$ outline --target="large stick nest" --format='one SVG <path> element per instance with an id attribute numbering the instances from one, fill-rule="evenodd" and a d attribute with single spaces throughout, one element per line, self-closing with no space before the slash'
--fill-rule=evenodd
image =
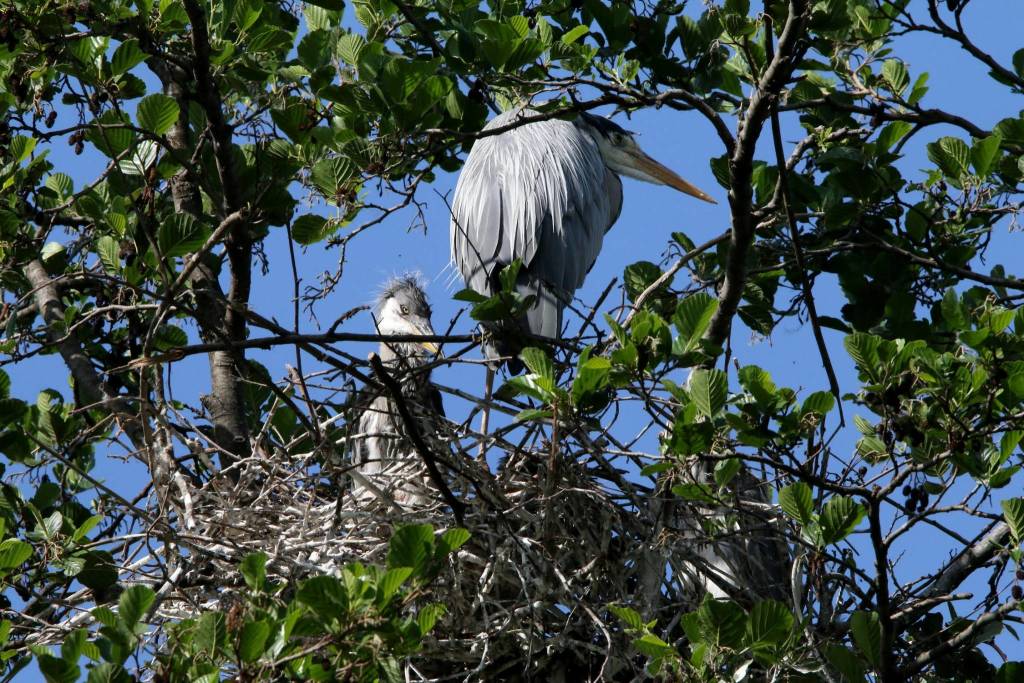
<path id="1" fill-rule="evenodd" d="M 463 452 L 443 458 L 454 493 L 466 504 L 462 520 L 473 536 L 451 560 L 423 600 L 443 602 L 448 610 L 416 658 L 407 664 L 407 679 L 593 680 L 634 679 L 643 668 L 619 622 L 606 607 L 611 604 L 628 605 L 668 626 L 696 605 L 708 588 L 726 595 L 707 578 L 718 572 L 725 589 L 739 572 L 725 560 L 743 558 L 743 574 L 765 574 L 752 560 L 749 537 L 737 533 L 736 515 L 756 515 L 761 527 L 772 512 L 749 495 L 732 510 L 681 505 L 675 497 L 657 494 L 630 480 L 597 452 L 564 452 L 540 440 L 536 450 L 515 449 L 494 474 Z M 184 487 L 177 503 L 182 546 L 202 545 L 202 562 L 184 561 L 181 578 L 160 607 L 162 618 L 182 618 L 219 604 L 230 590 L 203 577 L 237 575 L 238 560 L 254 550 L 267 553 L 270 574 L 281 579 L 298 579 L 321 573 L 337 573 L 346 563 L 384 564 L 391 535 L 399 524 L 429 523 L 439 530 L 456 526 L 456 520 L 435 489 L 428 504 L 404 510 L 392 503 L 350 496 L 346 486 L 324 485 L 327 469 L 315 465 L 312 456 L 289 461 L 285 456 L 258 453 L 201 488 Z M 397 474 L 420 488 L 429 479 L 413 453 Z"/>
<path id="2" fill-rule="evenodd" d="M 764 529 L 776 525 L 777 511 L 764 501 L 759 480 L 744 472 L 731 494 L 715 505 L 686 503 L 668 491 L 675 483 L 707 481 L 707 468 L 696 462 L 661 474 L 656 489 L 638 472 L 652 458 L 602 447 L 581 426 L 562 422 L 556 432 L 565 436 L 552 446 L 538 424 L 494 430 L 490 443 L 507 455 L 493 473 L 474 458 L 478 435 L 445 421 L 443 431 L 430 439 L 449 486 L 463 504 L 462 521 L 472 539 L 453 556 L 421 601 L 444 603 L 447 612 L 406 667 L 407 680 L 632 680 L 643 675 L 644 660 L 630 647 L 630 636 L 607 607 L 614 604 L 632 606 L 647 620 L 657 619 L 660 633 L 677 638 L 679 618 L 709 592 L 750 602 L 752 586 L 762 586 L 761 595 L 784 596 L 785 576 L 765 581 L 774 568 L 785 567 L 785 547 L 765 553 Z M 121 571 L 121 581 L 153 584 L 161 598 L 151 623 L 193 617 L 205 609 L 228 609 L 241 585 L 238 564 L 247 554 L 262 550 L 267 556 L 270 579 L 292 581 L 320 574 L 337 574 L 348 563 L 385 564 L 390 536 L 399 525 L 430 523 L 439 531 L 459 524 L 438 490 L 429 485 L 425 466 L 414 452 L 393 473 L 392 488 L 425 487 L 428 503 L 404 508 L 385 500 L 351 495 L 346 443 L 356 437 L 337 429 L 312 452 L 289 456 L 286 448 L 264 447 L 203 482 L 154 470 L 154 492 L 148 512 L 159 521 Z M 70 629 L 89 623 L 84 613 L 39 633 L 35 643 L 58 642 Z M 171 451 L 169 429 L 157 430 L 154 448 Z M 207 458 L 197 442 L 190 445 L 197 458 Z M 514 429 L 518 443 L 508 441 Z"/>

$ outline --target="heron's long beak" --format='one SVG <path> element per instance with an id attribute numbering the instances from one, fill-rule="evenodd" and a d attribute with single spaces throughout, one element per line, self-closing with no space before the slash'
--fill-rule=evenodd
<path id="1" fill-rule="evenodd" d="M 712 197 L 685 180 L 673 171 L 639 150 L 629 153 L 636 168 L 656 180 L 681 192 L 713 204 L 717 203 Z"/>
<path id="2" fill-rule="evenodd" d="M 439 345 L 431 341 L 423 341 L 419 342 L 419 345 L 431 353 L 442 358 L 444 357 Z M 434 335 L 436 334 L 430 326 L 426 325 L 418 325 L 416 330 L 418 334 L 425 335 Z"/>

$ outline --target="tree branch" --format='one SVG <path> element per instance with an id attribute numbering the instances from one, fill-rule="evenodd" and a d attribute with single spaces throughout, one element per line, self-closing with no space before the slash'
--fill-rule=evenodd
<path id="1" fill-rule="evenodd" d="M 100 405 L 121 418 L 120 423 L 136 448 L 142 450 L 146 448 L 146 441 L 138 421 L 138 415 L 126 400 L 110 391 L 104 384 L 81 345 L 74 337 L 64 333 L 65 312 L 56 284 L 51 280 L 40 260 L 36 259 L 26 264 L 23 272 L 34 290 L 33 298 L 46 326 L 48 335 L 57 346 L 60 354 L 70 371 L 79 395 L 79 406 Z"/>
<path id="2" fill-rule="evenodd" d="M 724 278 L 719 294 L 719 305 L 703 338 L 721 347 L 730 333 L 732 320 L 738 309 L 746 279 L 746 262 L 749 250 L 755 238 L 755 226 L 752 211 L 752 184 L 753 160 L 757 143 L 773 102 L 789 80 L 806 48 L 800 44 L 808 11 L 807 0 L 790 0 L 787 19 L 779 39 L 777 52 L 766 68 L 753 93 L 739 128 L 734 151 L 730 159 L 730 182 L 729 201 L 732 219 L 732 231 Z"/>

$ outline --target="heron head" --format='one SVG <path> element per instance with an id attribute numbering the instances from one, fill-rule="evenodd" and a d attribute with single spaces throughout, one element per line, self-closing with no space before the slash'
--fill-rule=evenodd
<path id="1" fill-rule="evenodd" d="M 435 335 L 431 322 L 431 310 L 424 291 L 414 276 L 408 275 L 389 280 L 378 299 L 376 323 L 380 335 Z M 402 343 L 403 353 L 421 356 L 440 353 L 440 347 L 435 343 L 430 341 Z"/>
<path id="2" fill-rule="evenodd" d="M 579 119 L 594 139 L 606 164 L 613 172 L 653 184 L 666 185 L 686 194 L 713 203 L 717 203 L 710 196 L 652 158 L 640 149 L 634 133 L 623 128 L 609 119 L 591 114 L 583 113 Z"/>

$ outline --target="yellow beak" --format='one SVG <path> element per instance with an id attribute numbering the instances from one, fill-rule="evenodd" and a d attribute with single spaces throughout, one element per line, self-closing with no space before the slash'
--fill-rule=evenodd
<path id="1" fill-rule="evenodd" d="M 443 358 L 443 354 L 438 344 L 432 341 L 419 341 L 418 344 L 432 354 Z M 417 333 L 424 336 L 436 334 L 429 323 L 423 324 L 418 324 L 414 323 L 413 326 Z"/>
<path id="2" fill-rule="evenodd" d="M 682 178 L 677 174 L 641 151 L 637 150 L 631 154 L 637 168 L 649 176 L 683 193 L 714 204 L 718 203 L 707 194 Z"/>

